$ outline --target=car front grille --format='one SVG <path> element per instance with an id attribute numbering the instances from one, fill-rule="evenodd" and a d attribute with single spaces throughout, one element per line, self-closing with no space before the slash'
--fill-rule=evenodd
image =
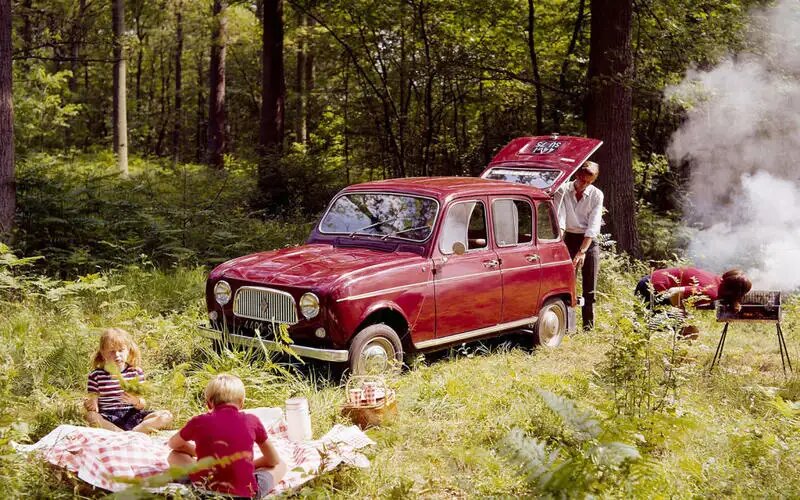
<path id="1" fill-rule="evenodd" d="M 292 325 L 298 322 L 297 309 L 294 299 L 289 293 L 268 288 L 244 286 L 240 288 L 236 293 L 233 306 L 233 313 L 238 317 Z"/>

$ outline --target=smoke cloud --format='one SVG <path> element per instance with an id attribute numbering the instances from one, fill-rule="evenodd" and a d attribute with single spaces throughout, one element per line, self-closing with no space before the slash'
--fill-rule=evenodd
<path id="1" fill-rule="evenodd" d="M 757 289 L 793 290 L 800 287 L 800 1 L 782 0 L 770 8 L 751 12 L 747 52 L 731 55 L 711 70 L 689 70 L 683 82 L 666 90 L 666 98 L 693 102 L 686 121 L 673 136 L 667 153 L 674 162 L 688 161 L 691 168 L 689 192 L 684 205 L 685 222 L 692 234 L 688 249 L 689 257 L 700 267 L 719 272 L 735 267 L 745 269 Z"/>

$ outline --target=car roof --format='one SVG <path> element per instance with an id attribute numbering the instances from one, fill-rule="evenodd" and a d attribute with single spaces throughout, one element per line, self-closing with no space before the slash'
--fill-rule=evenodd
<path id="1" fill-rule="evenodd" d="M 432 197 L 442 200 L 449 197 L 460 196 L 476 196 L 501 194 L 512 195 L 523 195 L 535 198 L 549 198 L 550 194 L 540 189 L 525 185 L 495 180 L 490 180 L 474 177 L 454 177 L 421 177 L 399 178 L 368 182 L 352 185 L 346 188 L 345 192 L 362 191 L 384 191 L 399 192 Z"/>

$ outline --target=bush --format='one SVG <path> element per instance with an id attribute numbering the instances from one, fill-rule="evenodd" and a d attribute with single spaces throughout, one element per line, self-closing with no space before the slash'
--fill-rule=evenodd
<path id="1" fill-rule="evenodd" d="M 153 264 L 162 268 L 178 265 L 214 264 L 240 255 L 300 243 L 307 237 L 311 225 L 305 220 L 262 219 L 259 214 L 249 212 L 246 203 L 255 187 L 255 172 L 250 164 L 235 164 L 223 173 L 198 165 L 183 165 L 175 167 L 168 163 L 132 159 L 130 179 L 119 177 L 111 154 L 80 157 L 39 154 L 20 162 L 18 170 L 18 248 L 23 255 L 43 255 L 47 258 L 37 263 L 40 268 L 63 277 L 84 274 L 132 264 Z"/>

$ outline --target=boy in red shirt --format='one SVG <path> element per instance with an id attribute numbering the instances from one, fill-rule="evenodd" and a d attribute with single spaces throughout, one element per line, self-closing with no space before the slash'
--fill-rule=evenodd
<path id="1" fill-rule="evenodd" d="M 238 377 L 221 373 L 209 382 L 204 393 L 209 412 L 192 418 L 181 430 L 170 438 L 168 444 L 173 450 L 169 457 L 169 463 L 174 466 L 189 467 L 203 461 L 212 462 L 212 466 L 191 474 L 191 481 L 216 492 L 243 497 L 260 499 L 267 495 L 286 473 L 286 464 L 281 460 L 274 447 L 268 440 L 266 431 L 257 417 L 240 411 L 244 403 L 245 395 L 244 385 Z M 253 460 L 253 444 L 258 444 L 263 456 Z"/>

